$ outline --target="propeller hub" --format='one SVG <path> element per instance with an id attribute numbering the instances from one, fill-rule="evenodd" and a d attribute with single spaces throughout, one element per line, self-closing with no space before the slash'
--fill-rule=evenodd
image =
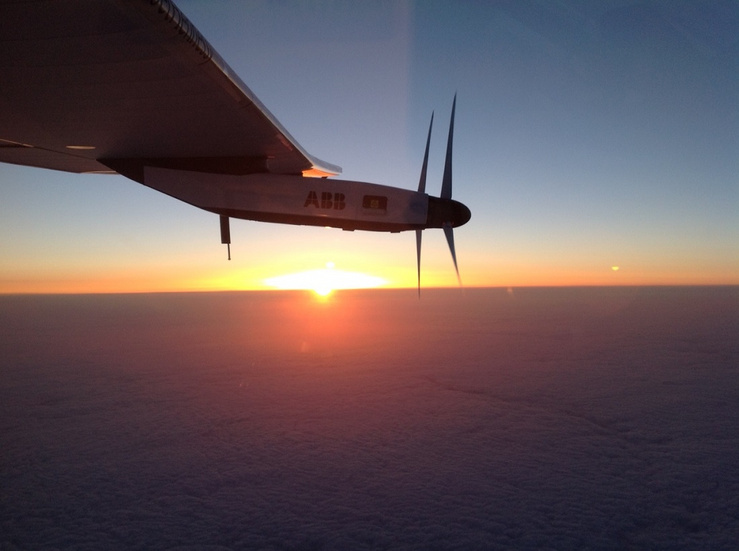
<path id="1" fill-rule="evenodd" d="M 439 198 L 429 196 L 428 214 L 426 228 L 441 228 L 445 226 L 456 227 L 463 225 L 469 221 L 471 217 L 471 212 L 469 208 L 456 200 Z"/>

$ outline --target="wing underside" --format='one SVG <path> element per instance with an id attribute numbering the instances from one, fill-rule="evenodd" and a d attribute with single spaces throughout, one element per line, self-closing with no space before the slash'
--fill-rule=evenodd
<path id="1" fill-rule="evenodd" d="M 82 0 L 11 2 L 0 0 L 0 74 L 0 161 L 73 172 L 119 172 L 139 181 L 145 166 L 234 174 L 258 173 L 332 175 L 342 172 L 340 168 L 310 156 L 234 73 L 177 7 L 167 0 Z"/>

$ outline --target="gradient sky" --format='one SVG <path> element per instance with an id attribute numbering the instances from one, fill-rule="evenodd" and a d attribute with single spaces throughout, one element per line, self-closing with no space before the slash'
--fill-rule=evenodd
<path id="1" fill-rule="evenodd" d="M 453 96 L 458 93 L 454 165 L 454 197 L 472 208 L 472 221 L 455 232 L 461 275 L 468 286 L 671 284 L 739 284 L 739 2 L 540 1 L 453 2 L 218 2 L 178 1 L 179 6 L 227 62 L 309 153 L 344 168 L 342 178 L 416 189 L 430 114 L 436 110 L 427 192 L 439 193 L 449 113 Z M 382 278 L 390 286 L 416 286 L 414 233 L 386 234 L 232 221 L 232 262 L 220 242 L 217 217 L 118 176 L 78 175 L 0 164 L 0 292 L 63 292 L 261 289 L 265 279 L 325 267 Z M 442 232 L 430 230 L 424 234 L 423 279 L 427 286 L 457 285 Z"/>

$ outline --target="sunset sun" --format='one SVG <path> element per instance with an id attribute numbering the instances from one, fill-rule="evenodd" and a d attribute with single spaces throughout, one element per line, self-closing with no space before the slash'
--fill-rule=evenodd
<path id="1" fill-rule="evenodd" d="M 311 270 L 269 278 L 263 281 L 268 286 L 284 290 L 311 290 L 321 296 L 327 296 L 335 290 L 346 289 L 371 288 L 384 285 L 386 281 L 381 278 L 362 273 L 337 270 L 333 262 L 327 262 L 324 269 Z"/>

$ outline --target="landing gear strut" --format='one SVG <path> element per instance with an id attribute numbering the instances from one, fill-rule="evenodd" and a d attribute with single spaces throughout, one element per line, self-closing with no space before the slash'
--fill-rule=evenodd
<path id="1" fill-rule="evenodd" d="M 224 215 L 220 215 L 220 223 L 221 243 L 227 245 L 228 255 L 228 260 L 231 261 L 230 246 L 231 241 L 230 234 L 230 228 L 229 217 Z"/>

